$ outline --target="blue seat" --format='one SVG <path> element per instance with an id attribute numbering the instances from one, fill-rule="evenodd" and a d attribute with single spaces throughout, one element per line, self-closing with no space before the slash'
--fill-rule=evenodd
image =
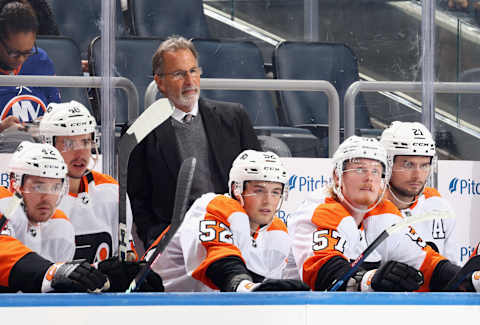
<path id="1" fill-rule="evenodd" d="M 127 37 L 116 39 L 114 76 L 121 76 L 127 78 L 133 82 L 137 88 L 139 96 L 139 108 L 140 114 L 144 109 L 144 93 L 149 83 L 153 80 L 151 58 L 162 41 L 162 39 L 157 38 Z M 89 66 L 90 74 L 95 76 L 101 75 L 102 67 L 101 44 L 101 38 L 97 37 L 91 43 L 89 49 Z M 124 90 L 115 89 L 115 106 L 117 110 L 116 121 L 116 125 L 122 125 L 128 123 L 128 113 L 127 98 Z M 93 93 L 92 105 L 95 111 L 99 110 L 100 95 L 98 90 Z"/>
<path id="2" fill-rule="evenodd" d="M 459 97 L 460 104 L 458 117 L 461 119 L 477 126 L 480 126 L 480 94 L 460 94 Z M 459 82 L 480 82 L 480 68 L 474 68 L 472 69 L 466 70 L 461 73 L 459 78 Z"/>
<path id="3" fill-rule="evenodd" d="M 215 39 L 192 39 L 195 47 L 199 53 L 199 64 L 203 69 L 203 73 L 202 78 L 221 78 L 244 79 L 265 79 L 264 63 L 262 54 L 258 48 L 253 42 L 249 41 L 217 40 Z M 267 91 L 246 91 L 224 90 L 202 90 L 202 94 L 206 97 L 225 101 L 238 102 L 243 104 L 249 114 L 253 125 L 266 126 L 278 126 L 279 121 L 273 99 L 274 94 Z"/>
<path id="4" fill-rule="evenodd" d="M 71 38 L 59 36 L 38 36 L 36 42 L 38 47 L 44 49 L 53 62 L 55 69 L 56 76 L 83 76 L 81 65 L 80 51 L 76 43 Z M 82 103 L 87 107 L 90 107 L 89 103 L 87 91 L 85 88 L 64 88 L 60 87 L 59 89 L 62 101 L 76 100 Z"/>
<path id="5" fill-rule="evenodd" d="M 202 90 L 202 95 L 212 99 L 235 102 L 243 104 L 258 134 L 272 136 L 285 142 L 289 147 L 293 156 L 312 157 L 322 157 L 325 153 L 318 140 L 309 130 L 280 126 L 277 112 L 274 102 L 274 93 L 267 91 L 242 91 L 220 90 Z M 199 64 L 204 70 L 202 77 L 207 78 L 261 79 L 266 79 L 263 57 L 257 46 L 251 41 L 218 40 L 213 39 L 192 39 L 199 54 Z"/>
<path id="6" fill-rule="evenodd" d="M 101 1 L 97 0 L 65 1 L 67 0 L 47 0 L 51 7 L 55 17 L 61 35 L 70 37 L 76 42 L 80 49 L 82 59 L 86 59 L 88 47 L 90 43 L 96 36 L 101 34 Z M 123 22 L 124 18 L 121 9 L 120 0 L 116 1 L 116 36 L 128 35 L 129 31 Z"/>
<path id="7" fill-rule="evenodd" d="M 187 38 L 202 37 L 210 37 L 210 35 L 203 10 L 203 5 L 201 0 L 179 0 L 175 1 L 159 0 L 128 0 L 128 8 L 132 19 L 133 33 L 138 36 L 148 36 L 165 38 L 174 34 L 183 36 Z"/>
<path id="8" fill-rule="evenodd" d="M 343 127 L 343 101 L 346 90 L 354 82 L 359 80 L 357 58 L 351 49 L 343 44 L 338 44 L 314 42 L 298 42 L 286 41 L 277 45 L 274 51 L 272 60 L 275 79 L 324 80 L 331 82 L 338 92 L 340 101 L 340 126 Z M 282 124 L 294 126 L 301 126 L 309 129 L 320 138 L 326 137 L 328 133 L 328 103 L 326 95 L 322 92 L 278 91 L 278 98 L 280 105 L 280 117 Z M 357 96 L 355 122 L 356 128 L 371 129 L 368 112 L 363 97 L 361 93 Z"/>

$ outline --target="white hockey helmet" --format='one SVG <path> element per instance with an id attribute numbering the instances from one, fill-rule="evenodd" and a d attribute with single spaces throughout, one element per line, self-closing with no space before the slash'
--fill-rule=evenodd
<path id="1" fill-rule="evenodd" d="M 93 140 L 97 143 L 96 123 L 95 119 L 84 105 L 76 101 L 72 100 L 73 101 L 61 103 L 50 103 L 48 106 L 46 111 L 39 124 L 39 132 L 45 143 L 54 145 L 54 136 L 71 136 L 87 134 L 93 133 Z"/>
<path id="2" fill-rule="evenodd" d="M 8 169 L 10 175 L 14 177 L 14 185 L 13 189 L 18 192 L 23 180 L 23 176 L 30 175 L 51 178 L 55 178 L 62 179 L 65 186 L 68 186 L 68 182 L 66 181 L 67 167 L 61 154 L 56 148 L 49 144 L 34 143 L 26 141 L 22 141 L 13 154 L 12 154 Z"/>
<path id="3" fill-rule="evenodd" d="M 344 141 L 337 149 L 333 156 L 333 160 L 335 172 L 339 178 L 342 175 L 345 162 L 356 158 L 365 158 L 379 161 L 384 167 L 384 171 L 385 177 L 389 176 L 389 172 L 387 169 L 387 156 L 385 148 L 374 138 L 361 137 L 357 136 L 351 136 Z"/>
<path id="4" fill-rule="evenodd" d="M 392 164 L 395 156 L 400 155 L 409 155 L 435 157 L 436 153 L 435 148 L 435 142 L 429 130 L 422 124 L 418 122 L 406 122 L 394 121 L 388 128 L 383 131 L 380 141 L 387 151 L 388 157 Z"/>
<path id="5" fill-rule="evenodd" d="M 235 184 L 235 193 L 239 194 L 243 193 L 244 182 L 249 181 L 260 181 L 277 182 L 283 184 L 283 194 L 286 196 L 288 178 L 286 170 L 282 164 L 278 155 L 269 151 L 265 152 L 252 150 L 245 150 L 237 156 L 232 165 L 229 176 L 229 189 L 232 190 L 232 184 Z"/>
<path id="6" fill-rule="evenodd" d="M 345 140 L 337 149 L 332 158 L 334 165 L 334 171 L 338 178 L 338 183 L 333 186 L 334 193 L 343 201 L 345 200 L 341 189 L 343 170 L 344 172 L 345 163 L 353 159 L 361 158 L 375 160 L 379 162 L 383 165 L 384 172 L 382 176 L 384 183 L 383 182 L 384 189 L 376 204 L 371 208 L 367 210 L 360 210 L 366 212 L 372 209 L 380 202 L 391 174 L 390 171 L 390 167 L 387 163 L 387 156 L 385 148 L 374 138 L 351 136 Z"/>

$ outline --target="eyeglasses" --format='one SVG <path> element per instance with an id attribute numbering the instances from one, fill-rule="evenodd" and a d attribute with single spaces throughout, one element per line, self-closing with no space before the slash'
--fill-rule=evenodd
<path id="1" fill-rule="evenodd" d="M 431 163 L 417 164 L 414 163 L 409 161 L 404 161 L 402 162 L 399 167 L 395 162 L 393 170 L 396 171 L 407 171 L 409 172 L 418 169 L 422 172 L 426 172 L 430 171 L 431 165 Z"/>
<path id="2" fill-rule="evenodd" d="M 68 139 L 64 139 L 63 142 L 63 146 L 59 143 L 61 152 L 65 152 L 79 150 L 91 150 L 91 149 L 94 145 L 94 140 L 90 139 L 84 139 L 76 140 Z"/>
<path id="3" fill-rule="evenodd" d="M 0 38 L 0 42 L 5 49 L 7 53 L 8 56 L 13 59 L 17 59 L 21 56 L 27 58 L 33 55 L 38 53 L 38 49 L 36 43 L 34 43 L 34 47 L 31 49 L 27 51 L 20 51 L 13 49 L 12 49 L 6 44 L 4 40 Z"/>
<path id="4" fill-rule="evenodd" d="M 253 193 L 243 194 L 244 197 L 251 196 L 256 196 L 264 198 L 268 196 L 269 196 L 275 199 L 279 199 L 281 198 L 283 194 L 282 190 L 274 190 L 270 192 L 264 189 L 258 188 L 253 190 Z"/>
<path id="5" fill-rule="evenodd" d="M 175 80 L 181 80 L 186 78 L 188 72 L 192 77 L 198 77 L 202 75 L 203 71 L 201 67 L 194 67 L 187 71 L 185 70 L 179 70 L 172 72 L 158 74 L 161 76 L 169 75 Z"/>
<path id="6" fill-rule="evenodd" d="M 369 172 L 374 178 L 381 178 L 383 174 L 383 170 L 380 168 L 373 168 L 371 169 L 363 167 L 356 167 L 358 168 L 347 169 L 343 171 L 345 173 L 350 172 L 348 173 L 353 173 L 356 175 L 366 176 Z"/>
<path id="7" fill-rule="evenodd" d="M 26 184 L 23 188 L 23 192 L 26 193 L 41 193 L 45 194 L 58 195 L 62 193 L 64 187 L 63 183 L 29 183 L 31 184 Z"/>

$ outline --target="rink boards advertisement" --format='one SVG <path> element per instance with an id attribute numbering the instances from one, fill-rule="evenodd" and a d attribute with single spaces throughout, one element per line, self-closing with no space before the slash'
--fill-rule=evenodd
<path id="1" fill-rule="evenodd" d="M 480 208 L 480 162 L 472 161 L 444 160 L 438 162 L 438 189 L 442 196 L 449 200 L 457 216 L 456 235 L 460 248 L 460 263 L 464 263 L 480 240 L 480 218 L 476 216 Z M 289 173 L 288 198 L 283 204 L 278 216 L 288 223 L 288 217 L 304 199 L 323 196 L 325 191 L 332 182 L 332 172 L 333 166 L 330 159 L 324 158 L 281 158 Z M 0 154 L 0 185 L 8 187 L 9 183 L 7 170 L 10 154 Z M 101 157 L 100 156 L 94 169 L 101 171 Z"/>

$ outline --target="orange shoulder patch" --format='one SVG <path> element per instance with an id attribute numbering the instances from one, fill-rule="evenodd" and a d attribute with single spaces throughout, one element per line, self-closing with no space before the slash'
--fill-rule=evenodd
<path id="1" fill-rule="evenodd" d="M 441 197 L 441 196 L 437 189 L 429 187 L 426 187 L 423 192 L 425 198 L 436 197 Z"/>
<path id="2" fill-rule="evenodd" d="M 12 196 L 13 194 L 11 191 L 6 188 L 2 186 L 0 186 L 0 199 L 3 198 Z"/>
<path id="3" fill-rule="evenodd" d="M 60 219 L 69 220 L 69 219 L 66 215 L 62 210 L 56 209 L 52 217 L 50 218 L 53 219 Z"/>
<path id="4" fill-rule="evenodd" d="M 241 212 L 246 213 L 245 211 L 238 201 L 223 195 L 218 195 L 209 202 L 206 208 L 207 216 L 214 216 L 218 220 L 224 223 L 229 227 L 231 225 L 228 221 L 229 216 L 236 212 Z M 205 219 L 210 219 L 209 217 Z"/>
<path id="5" fill-rule="evenodd" d="M 118 184 L 117 180 L 116 180 L 112 177 L 106 174 L 103 174 L 92 170 L 91 172 L 93 176 L 94 181 L 96 185 L 105 184 L 105 183 L 110 184 Z"/>
<path id="6" fill-rule="evenodd" d="M 391 214 L 395 214 L 403 218 L 402 214 L 401 213 L 395 205 L 395 204 L 390 201 L 386 199 L 383 199 L 376 207 L 365 215 L 364 219 L 366 219 L 370 216 L 375 215 L 390 213 Z"/>
<path id="7" fill-rule="evenodd" d="M 274 217 L 272 222 L 270 226 L 267 229 L 267 231 L 271 231 L 278 230 L 282 231 L 287 232 L 287 228 L 285 224 L 280 218 L 276 217 Z"/>
<path id="8" fill-rule="evenodd" d="M 312 221 L 315 225 L 327 228 L 328 229 L 336 229 L 342 220 L 344 218 L 351 215 L 341 204 L 333 200 L 326 200 L 326 203 L 320 205 L 315 209 L 312 217 Z"/>

